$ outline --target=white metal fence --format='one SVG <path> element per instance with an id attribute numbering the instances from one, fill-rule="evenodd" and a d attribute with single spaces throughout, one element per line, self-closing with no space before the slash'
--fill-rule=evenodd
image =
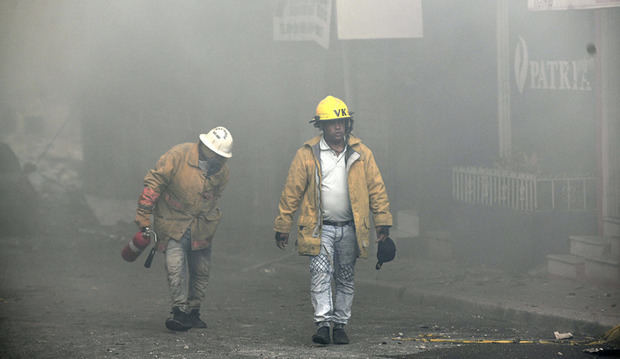
<path id="1" fill-rule="evenodd" d="M 526 212 L 550 210 L 581 211 L 596 211 L 596 184 L 595 177 L 589 176 L 565 176 L 551 177 L 505 170 L 474 167 L 455 167 L 452 171 L 452 193 L 454 199 L 463 202 L 491 207 L 504 207 Z"/>

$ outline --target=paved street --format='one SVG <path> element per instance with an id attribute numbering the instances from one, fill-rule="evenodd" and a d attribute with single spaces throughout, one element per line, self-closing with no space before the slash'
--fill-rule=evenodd
<path id="1" fill-rule="evenodd" d="M 151 269 L 142 267 L 145 254 L 133 263 L 124 262 L 119 255 L 131 226 L 108 229 L 77 227 L 64 233 L 64 227 L 57 225 L 45 234 L 24 238 L 1 237 L 0 272 L 0 358 L 202 358 L 206 357 L 257 358 L 366 358 L 373 357 L 412 358 L 494 358 L 498 357 L 575 358 L 587 357 L 580 346 L 554 345 L 495 344 L 465 345 L 454 343 L 434 343 L 412 340 L 424 335 L 455 339 L 548 339 L 554 324 L 531 327 L 462 308 L 417 304 L 400 291 L 377 286 L 368 278 L 360 278 L 355 300 L 353 319 L 348 327 L 352 344 L 344 346 L 317 346 L 309 339 L 313 331 L 312 314 L 308 291 L 307 259 L 275 248 L 266 233 L 264 250 L 253 245 L 239 246 L 240 239 L 219 238 L 214 247 L 212 274 L 207 303 L 202 312 L 210 328 L 179 333 L 170 332 L 163 325 L 169 309 L 162 255 L 157 256 Z M 372 266 L 375 262 L 361 260 L 357 266 Z"/>

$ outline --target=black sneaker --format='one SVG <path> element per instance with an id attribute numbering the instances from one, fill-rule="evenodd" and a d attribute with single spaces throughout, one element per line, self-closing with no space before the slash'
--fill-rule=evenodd
<path id="1" fill-rule="evenodd" d="M 334 344 L 349 344 L 349 339 L 343 327 L 337 327 L 333 329 L 333 340 Z"/>
<path id="2" fill-rule="evenodd" d="M 192 328 L 207 328 L 207 324 L 203 321 L 200 318 L 200 314 L 198 309 L 193 309 L 189 314 L 189 320 L 190 318 Z"/>
<path id="3" fill-rule="evenodd" d="M 174 307 L 171 313 L 174 315 L 166 320 L 165 325 L 169 330 L 178 331 L 185 331 L 192 328 L 192 323 L 190 319 L 188 314 L 182 311 L 178 307 Z"/>
<path id="4" fill-rule="evenodd" d="M 327 326 L 322 326 L 317 329 L 317 333 L 312 336 L 312 340 L 314 343 L 323 344 L 329 344 L 330 342 L 330 335 L 329 330 L 331 329 Z"/>

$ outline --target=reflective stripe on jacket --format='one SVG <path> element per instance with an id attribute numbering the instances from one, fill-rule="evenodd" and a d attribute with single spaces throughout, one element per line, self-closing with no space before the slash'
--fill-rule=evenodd
<path id="1" fill-rule="evenodd" d="M 319 156 L 319 142 L 322 137 L 318 136 L 306 142 L 297 152 L 291 164 L 283 191 L 279 203 L 279 214 L 275 219 L 274 230 L 283 233 L 290 233 L 293 222 L 293 215 L 298 209 L 297 247 L 300 255 L 318 255 L 320 250 L 321 216 L 321 199 L 320 188 L 321 174 Z M 350 135 L 348 141 L 346 159 L 348 187 L 360 257 L 366 258 L 368 254 L 370 221 L 369 215 L 371 210 L 375 226 L 392 226 L 392 217 L 389 207 L 389 201 L 382 177 L 371 150 L 362 143 L 360 139 Z"/>
<path id="2" fill-rule="evenodd" d="M 151 213 L 154 219 L 153 226 L 159 238 L 158 249 L 164 250 L 169 238 L 179 240 L 187 228 L 191 228 L 192 249 L 196 250 L 206 248 L 210 245 L 222 215 L 221 211 L 217 206 L 217 202 L 229 178 L 229 170 L 226 164 L 214 175 L 206 177 L 198 165 L 198 143 L 186 143 L 175 146 L 159 158 L 155 168 L 150 170 L 144 178 L 145 189 L 139 199 L 135 222 L 141 227 L 151 224 L 150 219 Z"/>

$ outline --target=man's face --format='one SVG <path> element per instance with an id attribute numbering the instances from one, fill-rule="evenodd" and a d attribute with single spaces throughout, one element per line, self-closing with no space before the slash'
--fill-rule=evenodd
<path id="1" fill-rule="evenodd" d="M 345 120 L 341 119 L 325 121 L 327 123 L 323 124 L 323 131 L 326 141 L 331 142 L 339 142 L 344 140 L 345 136 Z"/>
<path id="2" fill-rule="evenodd" d="M 207 176 L 210 176 L 220 171 L 222 167 L 226 162 L 227 158 L 225 158 L 217 154 L 201 142 L 200 142 L 199 146 L 200 154 L 200 160 L 206 160 L 207 164 Z"/>
<path id="3" fill-rule="evenodd" d="M 221 163 L 222 164 L 226 162 L 227 160 L 228 159 L 224 157 L 217 154 L 202 143 L 200 141 L 199 146 L 199 147 L 202 157 L 203 158 L 212 161 L 216 161 Z"/>

